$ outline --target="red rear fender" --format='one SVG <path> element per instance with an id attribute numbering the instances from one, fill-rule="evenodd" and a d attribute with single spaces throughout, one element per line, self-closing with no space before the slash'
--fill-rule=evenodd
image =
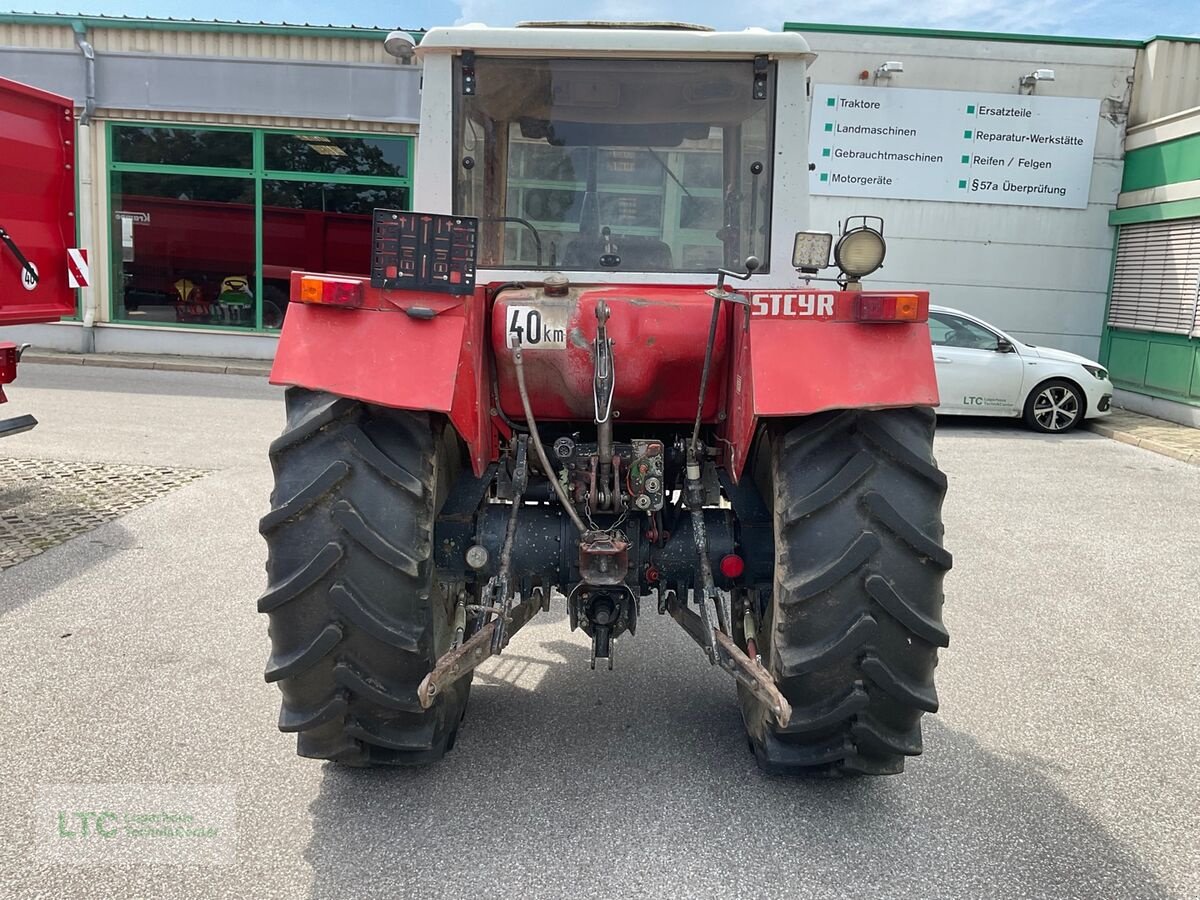
<path id="1" fill-rule="evenodd" d="M 373 290 L 364 280 L 362 308 L 339 308 L 292 302 L 283 328 L 271 377 L 272 383 L 303 386 L 386 406 L 446 414 L 466 444 L 477 474 L 497 455 L 504 424 L 492 411 L 491 368 L 486 354 L 495 351 L 501 404 L 512 416 L 521 414 L 508 356 L 508 314 L 535 307 L 545 313 L 544 322 L 562 322 L 552 346 L 526 347 L 534 405 L 541 417 L 591 422 L 591 343 L 595 335 L 595 305 L 602 297 L 610 307 L 609 336 L 613 339 L 617 392 L 615 406 L 624 421 L 643 422 L 649 436 L 655 422 L 686 422 L 693 417 L 712 300 L 699 287 L 586 288 L 564 299 L 560 318 L 549 315 L 555 305 L 532 289 L 502 293 L 489 328 L 489 297 L 482 287 L 469 297 Z M 935 406 L 938 396 L 925 313 L 929 295 L 919 291 L 921 321 L 868 324 L 855 321 L 856 294 L 835 291 L 828 302 L 785 293 L 775 306 L 725 304 L 720 317 L 713 372 L 706 398 L 705 421 L 718 423 L 730 470 L 739 478 L 760 418 L 802 416 L 832 409 Z"/>
<path id="2" fill-rule="evenodd" d="M 731 383 L 725 437 L 731 471 L 738 478 L 746 462 L 759 418 L 803 416 L 834 409 L 879 408 L 938 405 L 939 399 L 927 322 L 928 294 L 921 292 L 921 321 L 909 323 L 861 323 L 849 320 L 739 315 L 736 319 Z M 848 292 L 835 292 L 838 309 L 848 308 L 853 298 Z"/>
<path id="3" fill-rule="evenodd" d="M 343 309 L 296 303 L 289 305 L 270 378 L 272 384 L 294 385 L 359 399 L 380 406 L 445 413 L 469 448 L 473 469 L 480 475 L 494 454 L 494 436 L 488 422 L 487 380 L 483 376 L 483 295 L 463 299 L 405 294 L 404 302 L 438 311 L 432 318 L 411 317 L 398 309 Z"/>

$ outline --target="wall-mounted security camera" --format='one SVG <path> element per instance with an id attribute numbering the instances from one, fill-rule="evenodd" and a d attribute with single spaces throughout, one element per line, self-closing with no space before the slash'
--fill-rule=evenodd
<path id="1" fill-rule="evenodd" d="M 875 71 L 875 78 L 891 78 L 893 74 L 904 72 L 904 65 L 902 61 L 884 61 Z"/>

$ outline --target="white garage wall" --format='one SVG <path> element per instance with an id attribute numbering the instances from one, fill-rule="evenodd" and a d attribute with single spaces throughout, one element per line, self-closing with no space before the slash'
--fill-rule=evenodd
<path id="1" fill-rule="evenodd" d="M 818 56 L 809 73 L 814 84 L 871 85 L 873 79 L 859 80 L 862 70 L 873 72 L 885 60 L 902 60 L 906 71 L 893 77 L 888 87 L 1017 93 L 1019 78 L 1037 68 L 1054 68 L 1057 80 L 1037 85 L 1038 95 L 1097 98 L 1101 104 L 1088 208 L 1082 210 L 1021 207 L 981 204 L 814 196 L 811 203 L 811 228 L 832 229 L 847 215 L 874 214 L 885 218 L 888 249 L 885 267 L 869 281 L 875 287 L 928 288 L 934 303 L 956 307 L 978 315 L 1028 341 L 1058 347 L 1094 357 L 1098 355 L 1111 266 L 1114 232 L 1106 220 L 1116 204 L 1121 178 L 1124 135 L 1137 48 L 1120 46 L 1095 46 L 807 31 L 800 29 Z"/>

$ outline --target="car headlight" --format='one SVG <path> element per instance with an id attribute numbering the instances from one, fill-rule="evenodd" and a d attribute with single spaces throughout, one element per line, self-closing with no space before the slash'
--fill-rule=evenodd
<path id="1" fill-rule="evenodd" d="M 1084 364 L 1082 367 L 1092 376 L 1099 380 L 1107 380 L 1109 376 L 1107 371 L 1101 367 L 1088 365 Z"/>
<path id="2" fill-rule="evenodd" d="M 854 278 L 859 278 L 870 274 L 880 268 L 884 259 L 886 247 L 882 234 L 871 227 L 859 227 L 848 231 L 839 239 L 834 249 L 835 261 L 843 273 Z"/>

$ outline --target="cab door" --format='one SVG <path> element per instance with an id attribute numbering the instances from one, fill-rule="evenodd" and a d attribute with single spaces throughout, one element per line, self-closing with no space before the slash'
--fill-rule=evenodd
<path id="1" fill-rule="evenodd" d="M 977 322 L 951 313 L 931 311 L 929 315 L 930 334 L 941 402 L 939 412 L 973 415 L 989 415 L 1010 416 L 1019 412 L 1023 370 L 1022 360 L 1011 343 Z"/>
<path id="2" fill-rule="evenodd" d="M 0 326 L 52 321 L 75 313 L 76 296 L 68 281 L 68 248 L 75 246 L 74 109 L 69 99 L 0 77 L 0 279 Z"/>

